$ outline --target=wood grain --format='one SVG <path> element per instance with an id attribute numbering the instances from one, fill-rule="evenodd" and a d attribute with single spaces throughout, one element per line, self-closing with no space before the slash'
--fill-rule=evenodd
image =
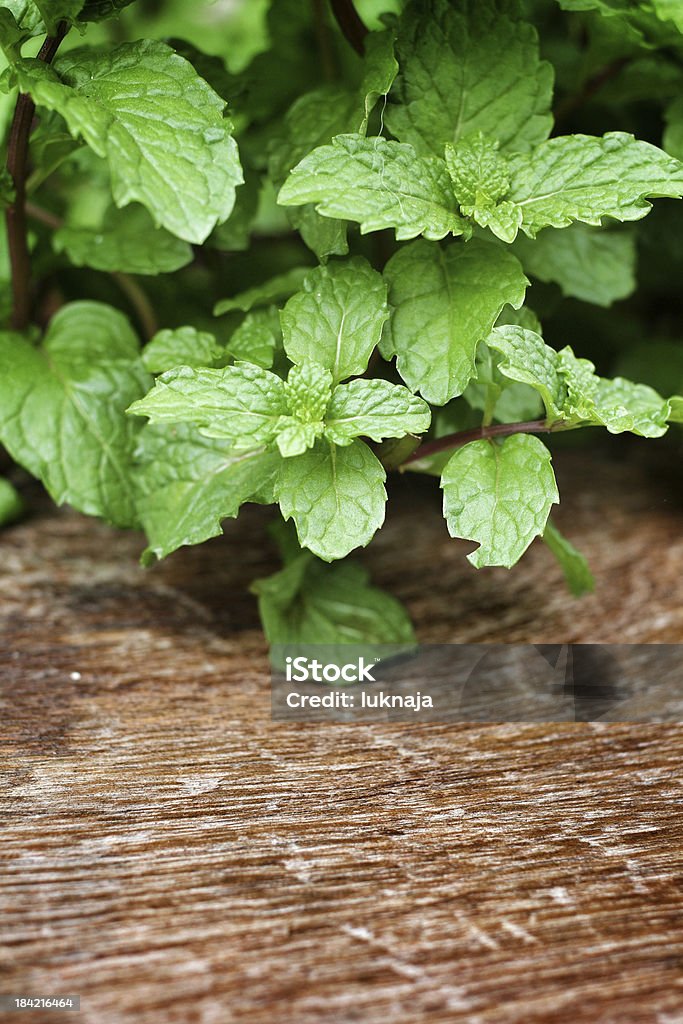
<path id="1" fill-rule="evenodd" d="M 0 992 L 80 994 L 82 1013 L 8 1015 L 31 1024 L 62 1020 L 90 1024 L 396 1022 L 679 1024 L 683 1019 L 681 759 L 683 728 L 677 725 L 305 726 L 270 722 L 266 655 L 248 582 L 276 567 L 266 543 L 256 542 L 269 513 L 256 509 L 215 542 L 180 553 L 149 572 L 135 565 L 142 540 L 73 514 L 45 509 L 2 536 L 2 830 L 0 849 Z M 439 520 L 435 488 L 401 480 L 388 524 L 364 558 L 377 581 L 408 602 L 423 640 L 683 641 L 683 509 L 679 494 L 641 467 L 558 459 L 567 501 L 557 522 L 589 553 L 600 582 L 596 595 L 579 604 L 568 599 L 548 554 L 536 545 L 516 572 L 471 570 Z"/>

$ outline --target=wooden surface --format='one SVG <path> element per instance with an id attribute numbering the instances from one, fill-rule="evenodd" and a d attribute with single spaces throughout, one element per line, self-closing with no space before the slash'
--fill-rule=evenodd
<path id="1" fill-rule="evenodd" d="M 0 845 L 0 991 L 81 995 L 81 1014 L 13 1014 L 7 1021 L 83 1021 L 89 1024 L 396 1022 L 679 1024 L 683 1021 L 682 798 L 683 728 L 677 725 L 305 726 L 270 722 L 266 658 L 248 582 L 276 566 L 265 543 L 255 543 L 268 513 L 256 509 L 214 543 L 181 552 L 150 572 L 136 566 L 141 541 L 70 513 L 45 510 L 2 536 L 2 837 Z M 438 519 L 438 495 L 402 481 L 387 526 L 365 558 L 377 581 L 408 602 L 422 640 L 683 641 L 683 504 L 675 490 L 640 469 L 606 463 L 590 466 L 571 456 L 557 461 L 567 500 L 558 521 L 590 556 L 600 582 L 596 595 L 577 605 L 568 598 L 548 553 L 536 545 L 516 572 L 473 571 Z"/>

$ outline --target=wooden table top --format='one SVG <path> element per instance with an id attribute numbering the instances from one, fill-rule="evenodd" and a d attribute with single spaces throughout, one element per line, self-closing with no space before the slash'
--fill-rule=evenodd
<path id="1" fill-rule="evenodd" d="M 0 992 L 81 996 L 81 1013 L 12 1013 L 7 1021 L 82 1021 L 91 1024 L 390 1022 L 680 1024 L 683 1020 L 682 767 L 683 727 L 672 724 L 311 726 L 270 721 L 266 654 L 248 582 L 276 568 L 271 550 L 257 538 L 269 513 L 255 509 L 213 543 L 181 552 L 149 571 L 136 566 L 141 540 L 69 512 L 44 510 L 1 536 L 1 692 Z M 577 604 L 567 596 L 548 552 L 536 544 L 515 572 L 471 570 L 439 519 L 436 490 L 402 480 L 387 526 L 364 558 L 376 580 L 407 602 L 423 641 L 680 642 L 683 638 L 683 506 L 680 495 L 639 468 L 605 462 L 590 468 L 573 456 L 557 460 L 568 498 L 557 521 L 589 555 L 600 584 L 595 595 Z"/>

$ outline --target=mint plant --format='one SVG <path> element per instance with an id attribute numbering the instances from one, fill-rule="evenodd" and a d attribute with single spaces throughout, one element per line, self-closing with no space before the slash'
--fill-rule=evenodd
<path id="1" fill-rule="evenodd" d="M 683 198 L 683 21 L 677 4 L 538 0 L 366 0 L 308 4 L 273 0 L 262 24 L 255 5 L 244 5 L 217 27 L 204 16 L 211 5 L 149 4 L 141 0 L 9 0 L 0 4 L 5 169 L 0 188 L 6 215 L 0 311 L 0 441 L 13 460 L 40 480 L 55 501 L 147 535 L 145 565 L 215 536 L 248 502 L 274 507 L 273 533 L 284 568 L 253 585 L 270 642 L 410 642 L 413 628 L 399 603 L 373 586 L 357 562 L 338 562 L 369 543 L 384 523 L 387 473 L 409 471 L 439 476 L 447 531 L 478 545 L 468 558 L 475 567 L 515 565 L 536 537 L 544 539 L 577 596 L 593 586 L 586 560 L 549 519 L 559 495 L 552 467 L 552 434 L 590 427 L 656 439 L 683 416 L 683 359 L 670 323 L 649 339 L 649 303 L 676 264 L 677 212 L 648 234 L 651 201 Z M 636 254 L 660 249 L 671 265 L 637 286 Z M 20 500 L 9 481 L 0 479 L 0 523 L 21 515 Z M 659 117 L 642 124 L 641 104 L 649 104 Z M 626 298 L 645 307 L 621 313 Z M 647 358 L 650 339 L 664 357 Z"/>

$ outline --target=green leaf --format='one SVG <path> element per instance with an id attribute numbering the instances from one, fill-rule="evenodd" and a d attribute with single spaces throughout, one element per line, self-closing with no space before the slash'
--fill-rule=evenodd
<path id="1" fill-rule="evenodd" d="M 386 286 L 380 274 L 373 270 L 363 257 L 355 257 L 347 261 L 332 263 L 311 272 L 305 279 L 302 290 L 289 299 L 280 316 L 286 353 L 294 363 L 315 362 L 331 371 L 335 383 L 350 376 L 362 374 L 367 367 L 370 356 L 380 339 L 383 325 L 389 314 L 386 298 Z"/>
<path id="2" fill-rule="evenodd" d="M 367 545 L 384 521 L 386 494 L 384 486 L 385 472 L 377 458 L 362 441 L 354 440 L 348 447 L 339 447 L 322 440 L 310 451 L 297 457 L 284 459 L 276 487 L 277 497 L 284 519 L 294 519 L 300 544 L 327 562 L 342 558 L 355 548 Z"/>
<path id="3" fill-rule="evenodd" d="M 532 238 L 544 227 L 566 227 L 574 221 L 600 226 L 603 216 L 622 221 L 640 220 L 651 208 L 645 197 L 683 197 L 683 164 L 646 142 L 638 141 L 625 132 L 611 132 L 601 138 L 579 135 L 558 137 L 541 144 L 530 154 L 513 155 L 509 158 L 511 182 L 508 198 L 522 209 L 522 229 Z"/>
<path id="4" fill-rule="evenodd" d="M 109 272 L 121 272 L 148 275 L 172 272 L 190 263 L 193 258 L 192 249 L 187 243 L 163 229 L 156 228 L 150 216 L 142 206 L 132 206 L 124 210 L 110 209 L 100 228 L 79 227 L 65 225 L 53 234 L 53 246 L 57 252 L 65 251 L 73 264 Z"/>
<path id="5" fill-rule="evenodd" d="M 401 248 L 385 266 L 385 276 L 389 285 L 389 300 L 393 308 L 390 337 L 382 343 L 381 350 L 386 359 L 397 355 L 397 369 L 410 388 L 421 393 L 430 404 L 443 405 L 452 398 L 461 394 L 474 374 L 476 345 L 488 334 L 505 304 L 520 306 L 524 299 L 527 281 L 516 258 L 497 245 L 475 239 L 465 245 L 453 244 L 444 249 L 420 240 Z"/>
<path id="6" fill-rule="evenodd" d="M 498 151 L 500 146 L 497 141 L 488 139 L 480 132 L 469 138 L 463 139 L 455 146 L 449 143 L 445 146 L 445 157 L 447 169 L 452 181 L 456 198 L 461 207 L 475 207 L 479 205 L 492 205 L 505 196 L 509 186 L 508 162 Z"/>
<path id="7" fill-rule="evenodd" d="M 407 7 L 401 19 L 397 46 L 400 70 L 386 115 L 387 126 L 397 138 L 414 146 L 419 153 L 441 155 L 445 144 L 480 131 L 499 140 L 505 149 L 525 150 L 547 138 L 552 126 L 551 105 L 553 78 L 552 66 L 539 58 L 537 33 L 534 27 L 517 19 L 517 4 L 493 0 L 418 0 Z"/>
<path id="8" fill-rule="evenodd" d="M 633 233 L 625 231 L 612 232 L 575 224 L 563 230 L 550 228 L 541 232 L 535 241 L 522 237 L 518 238 L 513 249 L 528 274 L 542 281 L 556 283 L 565 295 L 605 307 L 632 294 L 635 288 L 636 239 Z"/>
<path id="9" fill-rule="evenodd" d="M 619 377 L 612 380 L 599 377 L 591 361 L 577 358 L 568 346 L 556 353 L 535 332 L 512 326 L 504 326 L 493 330 L 486 340 L 488 346 L 501 353 L 500 371 L 510 379 L 528 384 L 538 391 L 544 401 L 549 422 L 563 421 L 564 426 L 595 425 L 605 426 L 610 433 L 629 431 L 645 437 L 658 437 L 666 433 L 670 404 L 648 385 L 634 383 Z"/>
<path id="10" fill-rule="evenodd" d="M 142 351 L 142 361 L 146 369 L 153 374 L 158 374 L 175 368 L 181 365 L 193 367 L 208 367 L 219 365 L 225 359 L 225 353 L 212 334 L 187 326 L 158 331 Z"/>
<path id="11" fill-rule="evenodd" d="M 279 431 L 276 441 L 280 453 L 283 458 L 291 458 L 302 454 L 314 446 L 323 431 L 324 425 L 322 421 L 316 421 L 304 422 L 293 416 L 282 418 L 278 426 Z"/>
<path id="12" fill-rule="evenodd" d="M 23 513 L 23 503 L 18 493 L 11 483 L 5 479 L 0 477 L 0 527 L 6 526 L 20 518 Z"/>
<path id="13" fill-rule="evenodd" d="M 196 427 L 186 424 L 150 426 L 143 429 L 136 454 L 139 464 L 136 474 L 139 514 L 149 541 L 149 548 L 143 557 L 148 563 L 153 556 L 162 558 L 184 545 L 198 544 L 221 533 L 221 521 L 226 518 L 235 518 L 245 501 L 268 504 L 274 500 L 272 490 L 280 460 L 278 456 L 261 448 L 235 451 L 223 440 L 205 438 Z"/>
<path id="14" fill-rule="evenodd" d="M 260 614 L 267 640 L 271 644 L 377 644 L 414 644 L 415 638 L 411 623 L 402 605 L 394 597 L 369 584 L 369 574 L 364 568 L 350 561 L 329 566 L 304 552 L 287 564 L 284 569 L 268 577 L 254 581 L 250 589 L 258 596 Z"/>
<path id="15" fill-rule="evenodd" d="M 270 142 L 268 167 L 269 175 L 277 190 L 282 186 L 292 168 L 309 152 L 319 146 L 330 142 L 333 136 L 352 130 L 360 119 L 358 98 L 343 86 L 325 85 L 298 98 L 284 117 L 280 133 Z M 305 243 L 322 259 L 330 255 L 342 255 L 347 252 L 346 227 L 341 221 L 324 218 L 310 205 L 286 211 L 288 218 L 293 227 L 300 232 Z"/>
<path id="16" fill-rule="evenodd" d="M 553 524 L 552 520 L 548 519 L 543 536 L 544 541 L 556 559 L 561 568 L 570 591 L 576 598 L 591 592 L 595 589 L 595 581 L 585 556 L 572 545 Z"/>
<path id="17" fill-rule="evenodd" d="M 467 557 L 476 568 L 496 565 L 510 568 L 519 560 L 534 538 L 544 533 L 551 506 L 560 500 L 551 464 L 551 454 L 538 438 L 528 434 L 515 434 L 500 442 L 481 440 L 466 445 L 455 452 L 448 462 L 442 474 L 442 486 L 444 493 L 444 514 L 451 536 L 476 541 L 480 546 Z"/>
<path id="18" fill-rule="evenodd" d="M 139 359 L 138 343 L 126 317 L 112 308 L 96 302 L 78 302 L 64 306 L 51 321 L 41 350 L 36 348 L 20 334 L 0 333 L 0 439 L 14 459 L 41 480 L 56 503 L 67 502 L 84 513 L 100 516 L 121 527 L 137 524 L 132 476 L 132 453 L 139 426 L 123 414 L 128 405 L 146 392 L 151 382 Z"/>
<path id="19" fill-rule="evenodd" d="M 676 395 L 669 399 L 669 421 L 676 423 L 683 423 L 683 396 Z"/>
<path id="20" fill-rule="evenodd" d="M 274 305 L 266 308 L 259 308 L 247 314 L 242 322 L 231 335 L 227 345 L 227 352 L 237 361 L 247 361 L 268 370 L 273 366 L 276 351 L 282 347 L 282 335 L 278 310 Z"/>
<path id="21" fill-rule="evenodd" d="M 332 392 L 333 379 L 330 371 L 317 363 L 309 362 L 292 368 L 285 385 L 285 391 L 289 410 L 301 423 L 315 423 L 323 420 Z"/>
<path id="22" fill-rule="evenodd" d="M 385 438 L 402 437 L 408 433 L 421 434 L 429 428 L 431 417 L 429 406 L 419 398 L 415 397 L 407 388 L 379 379 L 364 380 L 360 379 L 339 386 L 335 389 L 325 415 L 325 435 L 337 445 L 347 445 L 355 437 L 363 436 L 379 442 Z"/>
<path id="23" fill-rule="evenodd" d="M 248 449 L 271 442 L 276 437 L 278 419 L 287 413 L 284 381 L 271 372 L 249 364 L 242 364 L 219 369 L 182 366 L 158 376 L 152 390 L 143 398 L 130 406 L 128 413 L 149 417 L 151 423 L 182 422 L 196 424 L 204 436 L 231 440 L 237 449 Z"/>
<path id="24" fill-rule="evenodd" d="M 358 130 L 361 135 L 366 133 L 370 116 L 380 97 L 388 94 L 399 70 L 399 66 L 394 54 L 395 48 L 394 31 L 390 30 L 369 33 L 364 42 L 364 74 L 360 90 L 363 103 L 363 118 Z"/>
<path id="25" fill-rule="evenodd" d="M 378 137 L 368 138 L 356 134 L 338 135 L 331 144 L 315 149 L 294 168 L 279 193 L 278 202 L 284 206 L 315 202 L 317 211 L 325 216 L 344 218 L 358 222 L 363 233 L 394 227 L 397 239 L 409 239 L 421 234 L 436 241 L 448 234 L 464 234 L 470 230 L 459 215 L 444 162 L 439 159 L 419 157 L 412 147 Z"/>
<path id="26" fill-rule="evenodd" d="M 246 312 L 254 308 L 277 303 L 288 298 L 300 288 L 307 275 L 311 273 L 311 267 L 295 267 L 284 273 L 276 276 L 263 283 L 250 288 L 232 297 L 219 301 L 215 306 L 213 312 L 216 317 L 232 311 L 239 310 Z"/>
<path id="27" fill-rule="evenodd" d="M 74 136 L 82 137 L 98 156 L 105 158 L 110 168 L 114 201 L 120 208 L 136 200 L 146 206 L 157 223 L 188 242 L 202 243 L 218 221 L 226 220 L 233 208 L 236 187 L 243 179 L 230 122 L 223 117 L 224 102 L 196 73 L 190 64 L 161 42 L 147 40 L 100 49 L 93 48 L 72 50 L 51 68 L 36 60 L 21 60 L 14 69 L 20 89 L 30 93 L 37 105 L 60 112 Z"/>
<path id="28" fill-rule="evenodd" d="M 563 419 L 567 397 L 566 383 L 560 371 L 558 354 L 544 343 L 543 339 L 534 331 L 511 325 L 494 328 L 486 340 L 487 347 L 496 350 L 502 357 L 497 367 L 503 375 L 511 380 L 528 385 L 538 392 L 543 401 L 549 422 Z"/>

